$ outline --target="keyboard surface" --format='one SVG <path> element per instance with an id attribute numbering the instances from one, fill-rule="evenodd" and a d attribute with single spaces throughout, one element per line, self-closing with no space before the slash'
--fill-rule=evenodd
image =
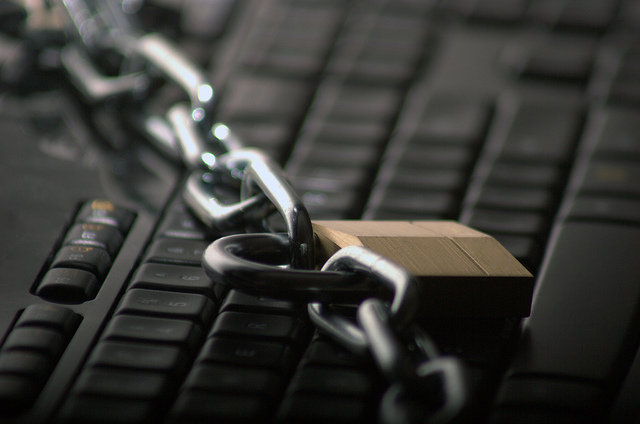
<path id="1" fill-rule="evenodd" d="M 637 48 L 640 4 L 629 0 L 473 0 L 439 1 L 150 0 L 139 2 L 136 17 L 145 31 L 165 34 L 206 71 L 220 95 L 216 118 L 230 127 L 247 145 L 264 149 L 284 170 L 314 220 L 456 220 L 493 236 L 537 278 L 530 317 L 429 318 L 422 324 L 444 353 L 459 356 L 469 368 L 472 401 L 462 420 L 475 423 L 586 422 L 628 423 L 640 420 L 640 262 L 640 56 Z M 203 250 L 220 234 L 202 226 L 183 203 L 181 191 L 187 172 L 118 120 L 112 107 L 84 103 L 59 64 L 59 47 L 38 51 L 38 37 L 25 38 L 14 22 L 29 23 L 12 1 L 0 2 L 0 121 L 3 142 L 0 220 L 0 423 L 182 423 L 207 422 L 348 423 L 377 422 L 380 399 L 388 384 L 370 358 L 349 354 L 310 324 L 305 304 L 256 296 L 213 284 L 200 265 Z M 170 105 L 175 93 L 161 91 L 156 102 Z"/>

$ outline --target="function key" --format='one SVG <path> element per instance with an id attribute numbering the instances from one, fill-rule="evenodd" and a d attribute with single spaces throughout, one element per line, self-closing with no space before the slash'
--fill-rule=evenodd
<path id="1" fill-rule="evenodd" d="M 123 239 L 118 229 L 109 225 L 94 223 L 84 223 L 72 226 L 67 235 L 64 242 L 65 245 L 91 246 L 100 248 L 108 251 L 113 258 L 121 246 Z"/>
<path id="2" fill-rule="evenodd" d="M 70 268 L 86 270 L 99 278 L 104 277 L 108 271 L 111 265 L 111 259 L 107 251 L 98 247 L 82 246 L 65 246 L 60 249 L 55 257 L 51 266 L 53 268 Z"/>
<path id="3" fill-rule="evenodd" d="M 135 217 L 135 214 L 125 209 L 115 205 L 114 203 L 108 200 L 97 199 L 92 201 L 85 203 L 80 210 L 77 217 L 77 222 L 98 223 L 112 226 L 118 228 L 122 233 L 126 233 L 129 229 Z"/>
<path id="4" fill-rule="evenodd" d="M 99 285 L 95 276 L 90 272 L 78 269 L 64 268 L 53 268 L 46 273 L 36 291 L 36 295 L 55 302 L 75 304 L 94 299 L 98 291 Z"/>

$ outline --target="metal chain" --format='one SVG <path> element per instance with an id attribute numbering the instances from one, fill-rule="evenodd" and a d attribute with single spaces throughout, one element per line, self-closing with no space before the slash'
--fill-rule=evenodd
<path id="1" fill-rule="evenodd" d="M 72 38 L 62 51 L 62 62 L 70 78 L 87 102 L 96 104 L 115 99 L 134 105 L 128 120 L 162 151 L 180 162 L 191 172 L 183 188 L 183 200 L 204 224 L 228 235 L 213 242 L 204 252 L 203 265 L 213 281 L 262 295 L 306 301 L 310 318 L 317 327 L 351 352 L 372 357 L 392 384 L 383 397 L 380 416 L 387 423 L 415 422 L 446 423 L 460 416 L 466 403 L 467 387 L 463 365 L 455 358 L 441 356 L 433 343 L 414 322 L 418 305 L 418 286 L 413 276 L 393 262 L 365 248 L 353 246 L 342 249 L 330 258 L 319 271 L 315 270 L 314 233 L 308 212 L 288 182 L 279 166 L 259 150 L 246 148 L 228 127 L 213 120 L 217 96 L 206 75 L 160 34 L 141 34 L 115 1 L 62 0 L 70 18 Z M 174 85 L 184 91 L 185 101 L 174 104 L 163 114 L 151 113 L 151 94 L 158 83 Z M 357 322 L 342 316 L 330 305 L 345 302 L 358 302 Z M 286 235 L 271 231 L 268 219 L 276 211 L 284 220 Z M 105 68 L 105 57 L 119 65 L 115 75 Z M 392 294 L 389 302 L 383 301 L 385 294 Z"/>

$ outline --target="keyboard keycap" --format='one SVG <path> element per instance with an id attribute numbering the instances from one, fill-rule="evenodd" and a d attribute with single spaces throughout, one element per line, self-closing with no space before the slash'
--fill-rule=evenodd
<path id="1" fill-rule="evenodd" d="M 99 288 L 98 279 L 90 272 L 78 269 L 64 268 L 53 268 L 47 272 L 38 286 L 36 293 L 40 297 L 57 302 L 66 303 L 81 303 L 93 299 L 98 292 Z"/>
<path id="2" fill-rule="evenodd" d="M 53 268 L 74 268 L 88 271 L 95 275 L 99 279 L 103 279 L 112 264 L 111 260 L 107 251 L 98 247 L 82 246 L 65 246 L 60 249 L 55 257 L 51 266 Z"/>
<path id="3" fill-rule="evenodd" d="M 525 322 L 523 330 L 522 351 L 517 356 L 508 374 L 514 379 L 524 376 L 540 376 L 540 388 L 547 380 L 550 388 L 559 381 L 591 381 L 605 386 L 610 383 L 626 364 L 628 353 L 621 348 L 635 341 L 638 333 L 638 307 L 635 301 L 640 295 L 640 271 L 637 266 L 637 253 L 640 249 L 640 229 L 633 227 L 600 223 L 567 222 L 560 224 L 552 241 L 549 259 L 542 271 L 538 283 L 530 317 Z M 589 349 L 589 355 L 584 354 L 584 349 Z M 565 398 L 575 394 L 567 393 Z M 581 266 L 568 266 L 577 263 Z"/>
<path id="4" fill-rule="evenodd" d="M 161 290 L 166 290 L 178 292 L 189 292 L 200 293 L 209 296 L 213 296 L 213 292 L 214 284 L 206 274 L 202 267 L 148 263 L 142 265 L 137 271 L 130 286 L 131 289 L 138 288 Z"/>
<path id="5" fill-rule="evenodd" d="M 146 261 L 151 262 L 173 264 L 196 266 L 200 266 L 202 255 L 209 243 L 200 240 L 164 239 L 157 239 L 151 246 L 148 253 L 145 258 Z"/>
<path id="6" fill-rule="evenodd" d="M 105 330 L 104 338 L 107 340 L 126 340 L 144 342 L 153 342 L 157 343 L 184 346 L 190 349 L 196 345 L 200 337 L 200 331 L 194 323 L 184 320 L 156 318 L 122 315 L 119 315 L 112 319 Z"/>
<path id="7" fill-rule="evenodd" d="M 119 249 L 122 243 L 122 237 L 118 229 L 108 225 L 92 223 L 76 224 L 68 232 L 64 242 L 65 245 L 92 246 L 107 250 L 112 258 L 113 258 Z"/>
<path id="8" fill-rule="evenodd" d="M 119 307 L 116 314 L 130 314 L 186 319 L 202 324 L 208 324 L 214 312 L 214 305 L 207 297 L 197 294 L 179 293 L 167 291 L 139 289 L 131 289 L 125 294 Z"/>
<path id="9" fill-rule="evenodd" d="M 101 367 L 106 367 L 126 369 L 149 370 L 168 373 L 169 374 L 178 374 L 183 370 L 186 365 L 187 359 L 180 348 L 172 346 L 164 346 L 138 343 L 124 342 L 115 342 L 101 341 L 94 350 L 88 361 L 89 365 Z"/>
<path id="10" fill-rule="evenodd" d="M 116 205 L 112 201 L 97 199 L 83 205 L 78 214 L 76 220 L 79 222 L 83 222 L 110 225 L 119 229 L 124 234 L 129 230 L 135 217 L 135 214 L 127 210 Z"/>

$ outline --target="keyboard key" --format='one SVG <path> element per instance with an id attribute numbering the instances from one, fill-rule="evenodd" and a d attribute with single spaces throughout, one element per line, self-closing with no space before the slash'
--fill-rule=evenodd
<path id="1" fill-rule="evenodd" d="M 294 393 L 309 393 L 333 395 L 348 396 L 365 396 L 370 395 L 374 387 L 372 379 L 364 373 L 355 370 L 345 369 L 317 368 L 311 367 L 304 367 L 297 371 L 293 378 L 290 388 Z"/>
<path id="2" fill-rule="evenodd" d="M 35 382 L 27 377 L 16 375 L 0 375 L 0 411 L 4 413 L 18 414 L 28 409 L 36 399 L 40 391 L 40 383 Z"/>
<path id="3" fill-rule="evenodd" d="M 586 382 L 561 381 L 550 381 L 538 378 L 531 377 L 529 378 L 510 379 L 502 388 L 497 397 L 497 403 L 501 406 L 508 406 L 553 407 L 577 410 L 585 410 L 598 401 L 603 394 L 600 387 Z"/>
<path id="4" fill-rule="evenodd" d="M 185 382 L 185 386 L 191 389 L 205 390 L 220 393 L 259 394 L 269 397 L 272 397 L 282 390 L 282 377 L 277 373 L 270 370 L 251 368 L 242 368 L 223 365 L 203 364 L 199 364 L 194 367 Z"/>
<path id="5" fill-rule="evenodd" d="M 215 322 L 211 332 L 211 336 L 218 336 L 223 335 L 239 337 L 241 336 L 286 341 L 291 341 L 300 335 L 302 330 L 300 321 L 296 318 L 287 316 L 250 313 L 232 312 L 228 311 L 220 314 Z"/>
<path id="6" fill-rule="evenodd" d="M 483 99 L 473 97 L 447 94 L 448 95 L 434 95 L 425 103 L 424 98 L 410 99 L 416 103 L 413 107 L 421 112 L 417 119 L 413 119 L 409 116 L 406 121 L 401 124 L 400 131 L 408 136 L 411 143 L 445 142 L 450 145 L 454 144 L 469 145 L 476 144 L 484 135 L 491 110 L 491 104 Z"/>
<path id="7" fill-rule="evenodd" d="M 247 340 L 239 340 L 231 338 L 221 338 L 215 337 L 208 340 L 202 348 L 200 359 L 204 361 L 209 362 L 232 364 L 256 367 L 266 367 L 279 369 L 283 369 L 291 365 L 291 356 L 289 348 L 284 344 L 276 342 L 270 342 Z"/>
<path id="8" fill-rule="evenodd" d="M 220 309 L 221 312 L 229 311 L 266 313 L 280 315 L 291 315 L 300 312 L 300 307 L 293 302 L 265 297 L 250 295 L 237 290 L 231 290 L 226 297 Z"/>
<path id="9" fill-rule="evenodd" d="M 507 211 L 500 210 L 482 209 L 479 208 L 472 211 L 466 218 L 464 222 L 468 225 L 481 231 L 499 234 L 522 235 L 529 235 L 529 236 L 541 234 L 547 224 L 543 216 L 539 214 L 527 212 Z"/>
<path id="10" fill-rule="evenodd" d="M 98 279 L 90 272 L 79 269 L 63 268 L 53 268 L 47 272 L 38 286 L 36 293 L 40 297 L 57 302 L 64 303 L 81 303 L 89 300 L 94 299 L 99 289 Z"/>
<path id="11" fill-rule="evenodd" d="M 137 270 L 130 286 L 131 289 L 138 288 L 173 291 L 178 292 L 190 292 L 199 293 L 209 296 L 213 296 L 213 292 L 214 284 L 201 267 L 148 263 L 143 265 Z"/>
<path id="12" fill-rule="evenodd" d="M 72 389 L 74 393 L 84 395 L 92 395 L 110 397 L 118 397 L 136 399 L 147 399 L 149 400 L 161 398 L 165 393 L 168 381 L 166 376 L 160 373 L 144 371 L 101 369 L 90 368 L 82 372 Z"/>
<path id="13" fill-rule="evenodd" d="M 570 204 L 566 213 L 567 219 L 580 219 L 597 220 L 615 222 L 640 223 L 640 201 L 635 199 L 629 199 L 621 197 L 614 197 L 587 195 L 577 195 Z"/>
<path id="14" fill-rule="evenodd" d="M 636 196 L 640 195 L 640 162 L 631 162 L 600 160 L 594 158 L 588 165 L 582 177 L 579 188 L 580 192 L 591 193 L 601 193 L 614 194 L 626 196 Z"/>
<path id="15" fill-rule="evenodd" d="M 135 217 L 135 214 L 127 210 L 116 205 L 112 201 L 97 199 L 83 205 L 76 218 L 76 221 L 83 222 L 110 225 L 119 229 L 124 234 L 129 230 Z"/>
<path id="16" fill-rule="evenodd" d="M 65 239 L 64 245 L 91 246 L 97 247 L 108 251 L 112 259 L 119 249 L 122 243 L 122 237 L 118 229 L 108 225 L 93 223 L 85 223 L 72 226 Z"/>
<path id="17" fill-rule="evenodd" d="M 265 397 L 233 394 L 215 394 L 205 391 L 194 391 L 181 392 L 171 412 L 176 422 L 182 423 L 193 422 L 218 422 L 241 423 L 251 423 L 263 421 L 268 415 L 272 406 Z"/>
<path id="18" fill-rule="evenodd" d="M 40 384 L 42 384 L 49 376 L 53 368 L 51 359 L 45 355 L 37 352 L 15 351 L 2 351 L 0 354 L 0 375 L 10 374 L 13 375 L 20 375 Z"/>
<path id="19" fill-rule="evenodd" d="M 476 201 L 479 206 L 493 207 L 503 209 L 543 212 L 550 210 L 553 205 L 553 199 L 552 194 L 548 190 L 535 188 L 521 188 L 496 186 L 487 184 L 482 189 L 478 196 Z"/>
<path id="20" fill-rule="evenodd" d="M 110 257 L 107 251 L 98 247 L 82 246 L 64 246 L 57 253 L 51 265 L 52 268 L 74 268 L 88 271 L 96 276 L 96 278 L 101 279 L 105 276 L 112 264 Z"/>
<path id="21" fill-rule="evenodd" d="M 489 141 L 490 148 L 499 150 L 501 158 L 531 162 L 563 163 L 570 157 L 580 124 L 580 112 L 570 107 L 557 104 L 531 103 L 505 98 L 499 105 L 498 114 L 494 121 L 494 125 L 498 127 L 503 125 L 507 127 L 506 132 L 500 133 L 498 138 Z"/>
<path id="22" fill-rule="evenodd" d="M 102 341 L 96 346 L 87 363 L 92 366 L 155 371 L 162 372 L 169 374 L 180 374 L 187 364 L 187 358 L 180 348 L 172 346 L 164 346 L 138 343 L 124 342 L 114 342 Z"/>
<path id="23" fill-rule="evenodd" d="M 151 246 L 144 260 L 150 262 L 185 265 L 196 266 L 200 266 L 203 253 L 209 243 L 204 241 L 196 240 L 168 239 L 157 239 Z"/>
<path id="24" fill-rule="evenodd" d="M 514 379 L 521 375 L 550 376 L 549 384 L 564 378 L 574 381 L 590 381 L 604 385 L 609 384 L 626 357 L 620 349 L 636 334 L 638 312 L 636 301 L 628 301 L 640 297 L 640 271 L 637 266 L 637 253 L 640 249 L 640 229 L 630 226 L 597 223 L 575 222 L 565 222 L 560 225 L 552 241 L 549 259 L 539 277 L 530 317 L 526 320 L 523 331 L 526 336 L 525 351 L 517 355 L 509 373 Z M 589 354 L 585 355 L 583 349 L 589 345 Z M 577 262 L 581 266 L 567 266 Z"/>
<path id="25" fill-rule="evenodd" d="M 310 423 L 340 423 L 367 422 L 373 418 L 371 416 L 374 412 L 364 399 L 355 398 L 351 398 L 340 396 L 332 397 L 321 395 L 301 394 L 285 397 L 285 398 L 278 412 L 278 421 L 285 423 L 297 423 L 301 422 Z"/>
<path id="26" fill-rule="evenodd" d="M 14 327 L 47 327 L 59 331 L 69 340 L 80 323 L 81 318 L 70 309 L 61 306 L 42 304 L 30 305 L 23 311 Z"/>
<path id="27" fill-rule="evenodd" d="M 595 144 L 593 147 L 595 157 L 602 157 L 607 158 L 611 157 L 640 159 L 640 123 L 637 119 L 637 110 L 618 108 L 608 108 L 595 115 L 595 119 L 597 131 Z"/>
<path id="28" fill-rule="evenodd" d="M 58 417 L 61 422 L 73 424 L 99 423 L 102 424 L 137 424 L 145 422 L 149 422 L 149 418 L 153 416 L 153 413 L 159 410 L 156 405 L 146 400 L 141 400 L 72 395 L 66 401 L 63 405 Z"/>
<path id="29" fill-rule="evenodd" d="M 59 332 L 50 329 L 34 327 L 19 327 L 12 330 L 7 337 L 2 347 L 3 351 L 30 351 L 44 354 L 54 362 L 57 362 L 66 347 L 66 341 Z"/>
<path id="30" fill-rule="evenodd" d="M 121 314 L 153 316 L 186 319 L 202 324 L 208 324 L 214 313 L 214 305 L 211 300 L 204 296 L 196 294 L 180 293 L 156 290 L 138 289 L 132 289 L 126 292 L 116 313 Z"/>
<path id="31" fill-rule="evenodd" d="M 511 185 L 519 187 L 529 187 L 550 188 L 554 187 L 561 182 L 561 171 L 558 166 L 551 164 L 543 164 L 529 165 L 518 163 L 499 162 L 494 164 L 489 173 L 487 181 L 490 183 L 497 183 L 503 185 Z"/>
<path id="32" fill-rule="evenodd" d="M 200 338 L 200 331 L 196 325 L 189 321 L 182 320 L 120 315 L 114 317 L 109 323 L 105 330 L 104 337 L 107 340 L 127 340 L 143 342 L 154 342 L 162 344 L 167 344 L 183 346 L 191 349 L 196 345 Z"/>

